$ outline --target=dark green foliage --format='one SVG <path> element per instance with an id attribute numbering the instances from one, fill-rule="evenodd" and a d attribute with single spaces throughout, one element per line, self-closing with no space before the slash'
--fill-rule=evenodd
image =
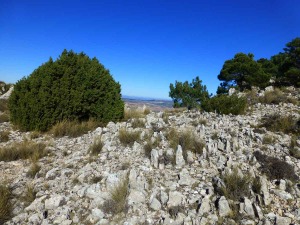
<path id="1" fill-rule="evenodd" d="M 9 106 L 11 113 L 11 121 L 24 130 L 34 130 L 45 131 L 58 122 L 64 120 L 75 121 L 85 121 L 92 118 L 98 121 L 106 122 L 112 120 L 118 120 L 122 118 L 124 113 L 124 104 L 121 98 L 121 88 L 119 83 L 115 82 L 107 69 L 95 58 L 91 59 L 83 53 L 77 54 L 72 51 L 66 51 L 65 49 L 58 59 L 54 61 L 50 58 L 48 62 L 39 67 L 29 76 L 18 81 L 9 100 Z"/>
<path id="2" fill-rule="evenodd" d="M 223 95 L 217 95 L 209 99 L 203 103 L 202 108 L 206 111 L 211 112 L 215 112 L 222 114 L 232 114 L 236 115 L 244 113 L 247 106 L 247 102 L 246 98 L 242 97 L 239 97 L 235 95 L 230 96 L 222 94 Z"/>
<path id="3" fill-rule="evenodd" d="M 205 85 L 202 85 L 202 81 L 197 76 L 196 78 L 192 80 L 192 84 L 187 81 L 183 82 L 185 83 L 175 81 L 175 88 L 173 84 L 170 84 L 170 89 L 169 96 L 173 99 L 174 105 L 175 108 L 179 107 L 183 107 L 194 108 L 199 107 L 202 103 L 204 101 L 209 98 L 209 94 Z"/>
<path id="4" fill-rule="evenodd" d="M 262 65 L 254 60 L 254 55 L 250 53 L 248 54 L 241 53 L 237 53 L 232 60 L 226 60 L 218 76 L 218 79 L 223 82 L 218 89 L 218 93 L 224 93 L 230 89 L 228 88 L 237 86 L 241 90 L 250 89 L 252 85 L 262 88 L 266 87 L 269 83 L 270 77 L 271 79 L 271 74 L 267 73 L 263 70 Z"/>
<path id="5" fill-rule="evenodd" d="M 254 154 L 257 160 L 261 165 L 261 171 L 267 175 L 270 179 L 288 179 L 294 181 L 298 180 L 299 179 L 297 175 L 295 174 L 294 169 L 291 165 L 275 157 L 268 156 L 263 154 L 259 151 L 255 151 Z"/>

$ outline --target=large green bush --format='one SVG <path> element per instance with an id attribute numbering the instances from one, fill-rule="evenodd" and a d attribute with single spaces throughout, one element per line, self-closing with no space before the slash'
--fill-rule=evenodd
<path id="1" fill-rule="evenodd" d="M 22 79 L 16 83 L 14 90 L 9 100 L 9 106 L 11 114 L 11 121 L 21 129 L 26 130 L 38 130 L 43 131 L 47 130 L 58 121 L 71 120 L 85 121 L 91 118 L 103 122 L 118 120 L 122 118 L 124 113 L 124 104 L 121 98 L 121 88 L 119 83 L 114 80 L 107 69 L 95 58 L 91 59 L 83 53 L 77 54 L 72 51 L 64 50 L 58 59 L 54 62 L 50 57 L 49 61 L 39 67 L 30 75 Z"/>
<path id="2" fill-rule="evenodd" d="M 211 112 L 215 112 L 222 114 L 232 114 L 236 115 L 244 113 L 247 106 L 247 101 L 245 97 L 239 97 L 235 95 L 230 96 L 223 94 L 219 95 L 217 95 L 209 99 L 202 104 L 202 108 L 206 111 Z"/>

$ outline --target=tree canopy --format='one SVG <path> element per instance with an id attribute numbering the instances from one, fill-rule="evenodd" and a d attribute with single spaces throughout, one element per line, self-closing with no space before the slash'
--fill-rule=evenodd
<path id="1" fill-rule="evenodd" d="M 246 89 L 250 89 L 253 86 L 263 88 L 269 85 L 270 78 L 274 81 L 276 86 L 292 86 L 300 87 L 300 38 L 296 38 L 287 43 L 284 51 L 272 56 L 270 59 L 262 58 L 256 61 L 255 62 L 253 54 L 237 53 L 234 58 L 226 61 L 223 66 L 218 77 L 221 83 L 218 89 L 217 93 L 227 93 L 230 87 L 234 87 L 242 91 Z"/>
<path id="2" fill-rule="evenodd" d="M 246 89 L 250 89 L 252 87 L 250 86 L 266 87 L 271 77 L 271 74 L 264 71 L 261 64 L 254 60 L 254 55 L 250 53 L 248 54 L 241 53 L 237 53 L 234 58 L 226 61 L 225 62 L 218 76 L 219 81 L 223 81 L 221 85 L 218 90 L 219 93 L 226 92 L 231 87 L 238 87 L 242 91 Z"/>
<path id="3" fill-rule="evenodd" d="M 54 62 L 51 58 L 35 70 L 29 76 L 24 78 L 17 82 L 9 100 L 9 104 L 12 122 L 24 130 L 38 130 L 45 131 L 57 122 L 64 120 L 73 120 L 84 121 L 92 118 L 98 121 L 104 121 L 117 120 L 123 118 L 124 108 L 124 104 L 121 98 L 121 88 L 120 84 L 116 82 L 105 67 L 95 58 L 91 59 L 83 53 L 76 54 L 72 51 L 64 50 L 58 59 Z"/>
<path id="4" fill-rule="evenodd" d="M 174 107 L 185 107 L 192 108 L 199 107 L 203 101 L 204 101 L 209 98 L 209 94 L 205 85 L 202 85 L 202 82 L 198 76 L 195 79 L 194 78 L 190 84 L 188 81 L 182 82 L 175 81 L 175 85 L 174 86 L 171 82 L 170 87 L 169 97 L 171 97 L 174 103 Z"/>

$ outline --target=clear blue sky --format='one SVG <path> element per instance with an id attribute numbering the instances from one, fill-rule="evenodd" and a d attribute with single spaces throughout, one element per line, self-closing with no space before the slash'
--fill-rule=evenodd
<path id="1" fill-rule="evenodd" d="M 215 93 L 219 82 L 217 78 L 225 60 L 230 59 L 238 52 L 253 53 L 256 59 L 263 57 L 267 58 L 282 51 L 286 43 L 300 36 L 300 0 L 218 0 L 197 1 L 187 0 L 114 0 L 82 1 L 74 0 L 70 1 L 58 0 L 47 1 L 41 0 L 0 0 L 0 80 L 13 83 L 25 76 L 29 75 L 36 68 L 51 57 L 56 59 L 64 49 L 84 52 L 91 57 L 97 57 L 104 66 L 108 68 L 116 81 L 120 82 L 123 95 L 150 97 L 168 98 L 169 84 L 178 81 L 190 81 L 198 75 L 211 93 Z"/>

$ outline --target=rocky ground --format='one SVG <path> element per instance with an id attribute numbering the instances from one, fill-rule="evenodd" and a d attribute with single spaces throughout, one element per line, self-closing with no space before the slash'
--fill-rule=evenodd
<path id="1" fill-rule="evenodd" d="M 133 128 L 133 120 L 117 123 L 110 122 L 106 127 L 100 127 L 82 136 L 75 138 L 63 137 L 59 139 L 47 134 L 32 138 L 32 133 L 15 131 L 9 122 L 0 123 L 0 130 L 10 130 L 9 141 L 0 143 L 1 147 L 26 140 L 45 143 L 49 154 L 39 160 L 40 170 L 33 178 L 29 178 L 30 160 L 21 160 L 8 162 L 0 161 L 0 182 L 10 183 L 13 193 L 13 218 L 4 224 L 122 224 L 126 225 L 143 224 L 199 224 L 203 225 L 214 224 L 241 224 L 248 225 L 257 224 L 272 225 L 300 224 L 300 183 L 298 177 L 292 180 L 286 178 L 272 179 L 262 171 L 263 164 L 254 156 L 254 152 L 258 151 L 265 155 L 275 157 L 291 166 L 296 175 L 300 176 L 300 160 L 290 155 L 291 136 L 280 132 L 271 132 L 257 126 L 263 117 L 273 113 L 289 115 L 299 119 L 299 107 L 292 104 L 268 105 L 256 104 L 249 109 L 246 115 L 233 116 L 195 111 L 175 112 L 171 113 L 152 112 L 141 119 L 141 127 Z M 189 151 L 180 145 L 173 149 L 170 134 L 172 129 L 179 133 L 190 132 L 198 140 L 204 143 L 202 151 Z M 139 132 L 139 138 L 131 145 L 126 145 L 120 142 L 119 131 L 125 128 L 129 132 Z M 125 203 L 111 201 L 113 191 L 123 185 L 125 193 Z M 93 156 L 88 151 L 98 137 L 104 145 L 99 155 Z M 236 175 L 234 182 L 238 179 L 247 185 L 238 184 L 238 189 L 230 189 L 226 180 L 231 173 Z M 28 195 L 28 187 L 32 187 L 36 193 L 34 202 L 26 203 L 20 196 Z M 147 157 L 144 146 L 150 142 L 156 143 Z M 271 141 L 263 141 L 268 137 L 272 137 Z"/>

